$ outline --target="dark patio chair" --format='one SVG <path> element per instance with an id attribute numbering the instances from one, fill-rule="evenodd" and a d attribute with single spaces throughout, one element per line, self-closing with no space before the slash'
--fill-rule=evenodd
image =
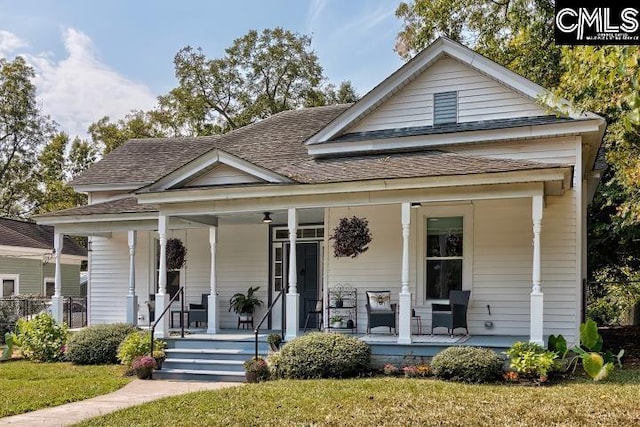
<path id="1" fill-rule="evenodd" d="M 467 309 L 471 291 L 464 291 L 452 290 L 449 294 L 449 304 L 440 304 L 432 303 L 432 314 L 431 335 L 435 327 L 446 327 L 449 335 L 453 335 L 455 328 L 465 328 L 468 335 L 467 314 Z"/>
<path id="2" fill-rule="evenodd" d="M 314 315 L 318 331 L 322 328 L 323 303 L 323 299 L 306 299 L 305 301 L 307 313 L 304 326 L 304 331 L 306 332 L 309 322 Z"/>
<path id="3" fill-rule="evenodd" d="M 395 329 L 393 334 L 397 334 L 396 321 L 396 304 L 391 304 L 391 291 L 366 291 L 367 334 L 371 333 L 371 328 L 382 326 L 389 327 L 389 331 L 391 334 L 391 328 Z"/>
<path id="4" fill-rule="evenodd" d="M 201 294 L 201 304 L 190 303 L 189 306 L 188 316 L 188 320 L 189 326 L 193 323 L 195 323 L 197 328 L 199 325 L 199 323 L 208 323 L 208 294 Z"/>

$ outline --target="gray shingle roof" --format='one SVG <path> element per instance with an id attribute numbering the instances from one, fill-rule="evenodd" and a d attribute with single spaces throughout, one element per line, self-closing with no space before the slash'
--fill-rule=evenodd
<path id="1" fill-rule="evenodd" d="M 214 148 L 218 148 L 258 165 L 271 169 L 309 156 L 303 142 L 352 104 L 338 105 L 287 111 L 279 113 L 261 121 L 222 135 L 206 137 L 138 139 L 129 141 L 118 148 L 73 180 L 72 185 L 119 184 L 135 184 L 141 187 L 152 183 Z"/>
<path id="2" fill-rule="evenodd" d="M 328 142 L 341 142 L 380 139 L 426 135 L 431 135 L 472 131 L 494 130 L 501 129 L 519 127 L 551 124 L 568 122 L 577 120 L 566 116 L 566 118 L 551 115 L 547 116 L 521 117 L 479 121 L 460 123 L 451 123 L 433 126 L 405 127 L 406 128 L 389 129 L 374 131 L 347 133 Z"/>
<path id="3" fill-rule="evenodd" d="M 54 230 L 52 226 L 39 225 L 31 222 L 21 221 L 5 218 L 0 218 L 0 245 L 32 248 L 53 250 Z M 63 249 L 61 253 L 69 255 L 87 256 L 87 250 L 70 237 L 65 236 L 63 243 Z"/>
<path id="4" fill-rule="evenodd" d="M 520 170 L 531 170 L 564 167 L 563 165 L 520 160 L 496 159 L 464 155 L 436 150 L 406 153 L 388 153 L 358 156 L 317 159 L 312 158 L 276 169 L 276 172 L 286 175 L 301 183 L 322 183 L 382 179 L 410 178 L 451 175 L 461 175 L 502 172 Z"/>
<path id="5" fill-rule="evenodd" d="M 68 209 L 52 212 L 42 215 L 37 215 L 36 218 L 39 216 L 53 217 L 62 216 L 77 216 L 97 214 L 145 213 L 150 212 L 157 212 L 158 210 L 154 205 L 142 205 L 137 203 L 137 200 L 134 196 L 125 198 L 89 205 Z"/>
<path id="6" fill-rule="evenodd" d="M 489 159 L 430 151 L 322 159 L 316 159 L 308 155 L 304 142 L 328 123 L 348 108 L 350 104 L 285 111 L 253 124 L 223 135 L 209 137 L 148 139 L 132 140 L 115 150 L 75 180 L 72 184 L 137 184 L 141 187 L 152 183 L 210 150 L 217 148 L 259 166 L 273 171 L 300 183 L 317 183 L 389 178 L 466 174 L 555 167 L 559 166 L 532 162 Z M 543 116 L 428 127 L 399 129 L 345 135 L 337 140 L 344 141 L 353 138 L 388 138 L 429 133 L 460 132 L 466 130 L 497 129 L 507 127 L 555 123 L 570 120 L 549 116 Z"/>

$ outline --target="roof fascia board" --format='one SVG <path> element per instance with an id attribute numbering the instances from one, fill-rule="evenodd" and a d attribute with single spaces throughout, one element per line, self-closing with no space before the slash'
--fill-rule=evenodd
<path id="1" fill-rule="evenodd" d="M 150 183 L 147 182 L 142 182 L 140 183 L 112 184 L 91 184 L 85 185 L 81 184 L 72 186 L 75 191 L 83 193 L 93 192 L 116 191 L 126 191 L 135 190 L 140 188 Z"/>
<path id="2" fill-rule="evenodd" d="M 115 222 L 131 222 L 153 220 L 157 220 L 157 212 L 146 212 L 142 214 L 121 213 L 99 214 L 92 214 L 56 216 L 43 216 L 37 218 L 37 223 L 39 224 L 56 226 L 56 232 L 60 232 L 57 227 L 61 224 L 70 224 L 92 222 L 98 221 Z"/>
<path id="3" fill-rule="evenodd" d="M 473 186 L 432 188 L 426 190 L 422 188 L 387 191 L 360 191 L 351 193 L 329 194 L 296 197 L 282 196 L 263 200 L 259 208 L 273 211 L 285 210 L 293 206 L 299 209 L 381 205 L 405 202 L 444 203 L 474 200 L 506 199 L 530 197 L 538 195 L 544 195 L 544 182 L 528 182 L 512 184 L 493 184 Z M 182 204 L 172 204 L 163 209 L 163 213 L 169 215 L 182 215 L 197 212 L 214 212 L 219 216 L 256 212 L 255 200 L 223 200 Z"/>
<path id="4" fill-rule="evenodd" d="M 402 190 L 402 189 L 468 186 L 490 184 L 554 181 L 565 181 L 567 174 L 572 174 L 572 168 L 567 166 L 528 170 L 467 175 L 445 176 L 347 182 L 320 184 L 301 184 L 282 186 L 256 186 L 237 188 L 211 188 L 139 194 L 139 203 L 147 203 L 160 204 L 223 200 L 263 198 L 285 196 L 293 197 L 298 196 L 311 196 L 323 194 L 334 194 L 367 191 Z"/>
<path id="5" fill-rule="evenodd" d="M 178 185 L 188 180 L 202 171 L 217 164 L 224 164 L 268 182 L 275 183 L 279 183 L 292 182 L 286 178 L 267 169 L 258 166 L 216 148 L 208 152 L 186 164 L 145 188 L 140 191 L 149 191 L 166 190 Z"/>
<path id="6" fill-rule="evenodd" d="M 552 137 L 582 133 L 599 132 L 600 121 L 594 119 L 543 125 L 523 126 L 512 128 L 460 132 L 432 135 L 425 135 L 368 140 L 326 143 L 307 147 L 310 155 L 319 156 L 373 151 L 398 150 L 413 148 L 438 148 L 448 146 L 484 142 L 495 142 L 507 140 Z"/>
<path id="7" fill-rule="evenodd" d="M 40 248 L 36 248 L 20 246 L 0 245 L 0 255 L 4 255 L 12 252 L 15 253 L 22 253 L 30 255 L 43 255 L 52 253 L 52 249 Z"/>

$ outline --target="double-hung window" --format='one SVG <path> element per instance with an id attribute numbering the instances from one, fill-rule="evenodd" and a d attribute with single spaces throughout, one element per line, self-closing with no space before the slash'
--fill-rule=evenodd
<path id="1" fill-rule="evenodd" d="M 425 259 L 426 281 L 426 299 L 448 299 L 450 290 L 462 290 L 464 255 L 463 257 L 464 233 L 463 216 L 453 216 L 451 217 L 427 217 L 426 224 L 426 255 Z"/>

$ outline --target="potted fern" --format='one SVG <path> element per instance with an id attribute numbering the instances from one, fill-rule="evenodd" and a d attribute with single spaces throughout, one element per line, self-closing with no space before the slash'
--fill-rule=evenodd
<path id="1" fill-rule="evenodd" d="M 245 321 L 251 319 L 256 308 L 262 306 L 263 302 L 254 295 L 259 289 L 261 287 L 249 287 L 248 289 L 247 294 L 239 293 L 234 294 L 231 298 L 229 311 L 233 311 L 239 315 L 241 321 Z"/>

